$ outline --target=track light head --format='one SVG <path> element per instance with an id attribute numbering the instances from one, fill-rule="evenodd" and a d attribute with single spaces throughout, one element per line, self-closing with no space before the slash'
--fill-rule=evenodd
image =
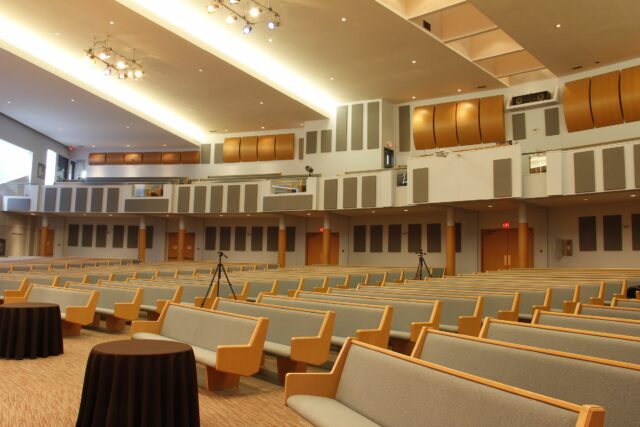
<path id="1" fill-rule="evenodd" d="M 229 2 L 231 5 L 235 5 L 240 3 L 240 0 L 229 0 Z"/>
<path id="2" fill-rule="evenodd" d="M 220 10 L 221 6 L 219 1 L 212 1 L 208 6 L 207 4 L 207 9 L 208 13 L 214 13 L 219 10 Z"/>
<path id="3" fill-rule="evenodd" d="M 108 66 L 104 69 L 103 74 L 106 76 L 110 76 L 112 73 L 112 68 L 109 66 Z"/>
<path id="4" fill-rule="evenodd" d="M 236 15 L 228 15 L 225 20 L 227 24 L 231 25 L 237 22 L 238 20 L 238 16 Z"/>
<path id="5" fill-rule="evenodd" d="M 280 24 L 279 20 L 277 19 L 272 19 L 267 22 L 267 28 L 270 30 L 274 30 L 278 28 Z"/>
<path id="6" fill-rule="evenodd" d="M 135 78 L 138 79 L 142 77 L 144 73 L 142 69 L 136 69 L 133 73 Z"/>
<path id="7" fill-rule="evenodd" d="M 249 9 L 249 15 L 254 18 L 258 17 L 262 12 L 262 10 L 261 8 L 257 6 L 254 6 Z"/>
<path id="8" fill-rule="evenodd" d="M 245 34 L 250 34 L 253 28 L 251 24 L 249 23 L 248 23 L 243 26 L 243 33 Z"/>

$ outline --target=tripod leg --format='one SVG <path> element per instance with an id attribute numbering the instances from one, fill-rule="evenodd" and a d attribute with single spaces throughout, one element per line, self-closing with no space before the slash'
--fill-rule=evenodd
<path id="1" fill-rule="evenodd" d="M 420 261 L 422 265 L 423 263 L 425 268 L 425 269 L 429 278 L 433 277 L 432 276 L 431 272 L 427 264 L 425 259 L 423 258 L 422 257 Z"/>
<path id="2" fill-rule="evenodd" d="M 211 279 L 209 286 L 201 304 L 200 308 L 204 308 L 203 307 L 207 300 L 211 291 L 211 289 L 215 280 L 216 275 L 215 271 Z M 216 288 L 216 297 L 218 296 L 219 288 L 219 284 L 218 284 Z M 219 279 L 218 282 L 219 283 Z"/>
<path id="3" fill-rule="evenodd" d="M 222 264 L 220 266 L 221 271 L 223 272 L 228 285 L 234 298 L 234 300 L 237 300 L 237 297 L 234 291 L 230 281 L 227 274 L 226 270 Z"/>

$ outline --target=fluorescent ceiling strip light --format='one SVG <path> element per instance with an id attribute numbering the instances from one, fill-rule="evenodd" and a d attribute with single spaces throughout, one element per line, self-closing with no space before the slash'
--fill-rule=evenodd
<path id="1" fill-rule="evenodd" d="M 66 51 L 25 27 L 18 24 L 8 16 L 0 15 L 0 46 L 28 61 L 35 64 L 48 71 L 137 115 L 170 132 L 193 143 L 198 144 L 205 142 L 206 134 L 200 127 L 180 115 L 134 89 L 132 82 L 125 83 L 117 79 L 105 77 L 103 73 L 103 67 L 93 65 L 83 57 L 82 50 L 71 52 Z"/>
<path id="2" fill-rule="evenodd" d="M 183 38 L 217 56 L 311 108 L 328 117 L 334 116 L 336 108 L 339 102 L 326 93 L 326 91 L 307 80 L 290 67 L 269 56 L 268 53 L 253 46 L 248 38 L 242 34 L 231 34 L 224 29 L 223 24 L 216 24 L 208 14 L 197 3 L 180 0 L 115 0 L 123 5 L 135 11 L 148 19 L 161 25 Z"/>

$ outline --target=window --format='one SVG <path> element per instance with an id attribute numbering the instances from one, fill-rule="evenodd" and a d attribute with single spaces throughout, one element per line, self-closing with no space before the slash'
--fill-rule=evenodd
<path id="1" fill-rule="evenodd" d="M 145 238 L 146 236 L 145 243 L 145 247 L 146 249 L 150 249 L 153 247 L 154 227 L 152 226 L 146 226 L 146 231 Z"/>
<path id="2" fill-rule="evenodd" d="M 433 223 L 431 224 L 427 224 L 427 252 L 432 253 L 437 253 L 441 252 L 441 223 Z"/>
<path id="3" fill-rule="evenodd" d="M 278 250 L 278 227 L 272 227 L 267 227 L 267 251 L 273 252 L 277 252 Z"/>
<path id="4" fill-rule="evenodd" d="M 409 224 L 408 229 L 408 252 L 416 252 L 422 248 L 422 228 L 421 224 Z"/>
<path id="5" fill-rule="evenodd" d="M 402 226 L 399 224 L 390 224 L 388 227 L 388 252 L 401 252 L 401 240 Z"/>
<path id="6" fill-rule="evenodd" d="M 231 228 L 229 227 L 220 227 L 220 248 L 218 248 L 222 251 L 226 251 L 230 250 L 231 244 Z"/>
<path id="7" fill-rule="evenodd" d="M 246 227 L 235 227 L 235 241 L 234 250 L 237 251 L 245 251 L 246 247 L 246 231 L 247 231 Z"/>
<path id="8" fill-rule="evenodd" d="M 57 153 L 51 150 L 47 150 L 46 164 L 45 177 L 45 185 L 53 185 L 55 182 L 56 171 L 57 157 Z"/>
<path id="9" fill-rule="evenodd" d="M 96 245 L 94 246 L 101 248 L 105 248 L 107 245 L 107 225 L 96 225 Z"/>
<path id="10" fill-rule="evenodd" d="M 546 173 L 547 163 L 547 159 L 546 154 L 534 154 L 529 157 L 529 173 L 531 174 L 542 173 Z"/>
<path id="11" fill-rule="evenodd" d="M 370 225 L 370 252 L 374 253 L 378 253 L 382 252 L 383 244 L 383 225 Z"/>
<path id="12" fill-rule="evenodd" d="M 82 247 L 92 247 L 93 245 L 93 225 L 89 224 L 86 224 L 82 226 Z"/>
<path id="13" fill-rule="evenodd" d="M 27 181 L 27 182 L 31 180 L 32 167 L 33 156 L 32 152 L 0 139 L 0 152 L 3 154 L 0 157 L 0 184 L 18 180 Z"/>

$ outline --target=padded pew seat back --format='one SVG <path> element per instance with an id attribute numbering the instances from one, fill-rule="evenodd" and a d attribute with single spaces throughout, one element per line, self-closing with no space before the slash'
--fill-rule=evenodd
<path id="1" fill-rule="evenodd" d="M 107 274 L 87 274 L 84 281 L 85 283 L 96 284 L 100 282 L 98 281 L 105 280 L 109 280 L 111 275 L 110 273 L 105 273 Z"/>
<path id="2" fill-rule="evenodd" d="M 12 269 L 14 273 L 15 272 L 27 272 L 31 271 L 31 265 L 14 265 Z"/>
<path id="3" fill-rule="evenodd" d="M 575 291 L 575 287 L 555 287 L 551 289 L 551 299 L 550 305 L 553 310 L 563 311 L 564 307 L 564 301 L 573 301 Z"/>
<path id="4" fill-rule="evenodd" d="M 586 303 L 590 303 L 591 298 L 595 298 L 599 297 L 600 288 L 600 284 L 590 283 L 580 283 L 580 291 L 579 302 Z"/>
<path id="5" fill-rule="evenodd" d="M 274 281 L 267 281 L 251 280 L 248 281 L 249 285 L 249 289 L 247 297 L 249 299 L 255 300 L 261 292 L 271 292 L 274 285 Z M 221 288 L 223 284 L 221 281 Z"/>
<path id="6" fill-rule="evenodd" d="M 281 279 L 278 279 L 278 288 L 277 295 L 288 295 L 288 290 L 297 290 L 299 286 L 300 282 L 300 278 L 285 278 Z"/>
<path id="7" fill-rule="evenodd" d="M 19 289 L 22 283 L 23 279 L 22 276 L 21 278 L 9 279 L 5 278 L 1 278 L 0 281 L 0 293 L 1 295 L 4 290 L 15 290 Z"/>
<path id="8" fill-rule="evenodd" d="M 315 287 L 319 287 L 322 286 L 325 280 L 325 277 L 304 277 L 303 279 L 304 289 L 309 289 L 309 290 Z"/>
<path id="9" fill-rule="evenodd" d="M 98 296 L 97 307 L 115 310 L 115 303 L 129 303 L 133 301 L 136 295 L 137 290 L 135 289 L 118 288 L 105 286 L 85 284 L 69 284 L 66 289 L 72 289 L 85 290 L 98 291 Z"/>
<path id="10" fill-rule="evenodd" d="M 330 275 L 329 277 L 328 275 L 327 285 L 328 287 L 343 286 L 346 284 L 347 276 L 345 275 Z"/>
<path id="11" fill-rule="evenodd" d="M 354 288 L 359 284 L 364 283 L 367 277 L 367 273 L 351 273 L 349 276 L 348 288 Z"/>
<path id="12" fill-rule="evenodd" d="M 135 274 L 135 278 L 142 279 L 151 279 L 155 276 L 155 272 L 148 270 L 150 271 L 137 271 Z"/>
<path id="13" fill-rule="evenodd" d="M 395 282 L 400 279 L 401 275 L 402 272 L 399 270 L 395 270 L 397 271 L 391 271 L 387 272 L 387 275 L 385 281 L 388 282 Z"/>
<path id="14" fill-rule="evenodd" d="M 609 318 L 595 318 L 590 316 L 572 315 L 556 315 L 552 313 L 540 312 L 536 320 L 534 317 L 534 324 L 553 326 L 566 328 L 626 335 L 640 337 L 640 322 L 636 321 L 632 321 L 624 322 Z"/>
<path id="15" fill-rule="evenodd" d="M 614 295 L 623 293 L 623 287 L 622 280 L 604 280 L 604 298 L 605 302 L 610 302 Z"/>
<path id="16" fill-rule="evenodd" d="M 59 305 L 61 314 L 65 312 L 67 307 L 72 306 L 87 306 L 93 293 L 89 292 L 84 292 L 76 290 L 71 290 L 60 288 L 33 285 L 27 299 L 28 302 L 38 302 L 53 303 Z"/>
<path id="17" fill-rule="evenodd" d="M 28 277 L 29 283 L 34 284 L 48 286 L 52 286 L 56 278 L 55 276 L 30 276 Z"/>
<path id="18" fill-rule="evenodd" d="M 640 320 L 640 309 L 611 307 L 590 305 L 580 305 L 576 312 L 578 314 L 605 317 L 627 319 Z"/>
<path id="19" fill-rule="evenodd" d="M 156 273 L 156 277 L 163 277 L 174 278 L 176 275 L 176 271 L 174 270 L 161 270 Z"/>
<path id="20" fill-rule="evenodd" d="M 129 278 L 133 278 L 134 274 L 133 272 L 114 272 L 111 277 L 111 281 L 124 282 Z"/>
<path id="21" fill-rule="evenodd" d="M 64 287 L 67 282 L 75 282 L 80 283 L 84 280 L 84 276 L 78 275 L 59 275 L 58 277 L 58 281 L 57 286 L 60 287 Z"/>
<path id="22" fill-rule="evenodd" d="M 640 310 L 640 300 L 626 299 L 617 299 L 616 302 L 616 307 L 631 308 L 639 308 Z"/>
<path id="23" fill-rule="evenodd" d="M 383 281 L 385 277 L 386 272 L 371 272 L 370 274 L 369 272 L 368 280 L 367 284 L 369 285 L 376 286 L 378 283 Z"/>

